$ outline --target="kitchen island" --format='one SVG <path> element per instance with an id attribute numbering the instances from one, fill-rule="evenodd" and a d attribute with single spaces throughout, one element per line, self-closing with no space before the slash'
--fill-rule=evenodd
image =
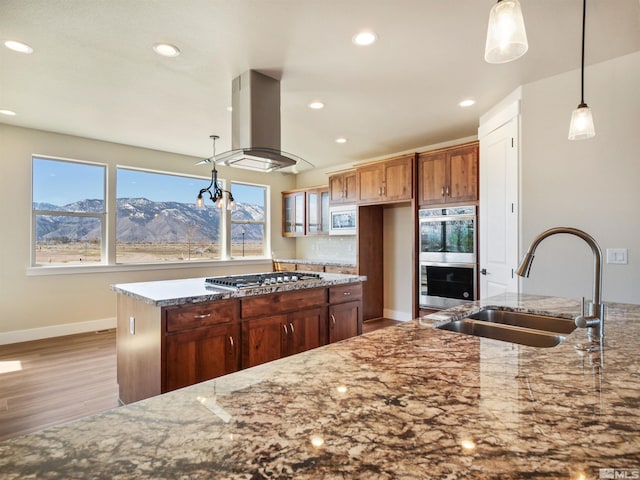
<path id="1" fill-rule="evenodd" d="M 571 299 L 506 294 L 291 356 L 67 424 L 0 443 L 0 471 L 3 479 L 45 478 L 176 479 L 430 479 L 510 479 L 533 478 L 577 479 L 632 478 L 640 471 L 640 305 L 607 304 L 606 337 L 603 352 L 578 354 L 574 346 L 585 341 L 585 331 L 577 329 L 555 348 L 535 348 L 433 329 L 430 323 L 462 317 L 489 305 L 566 317 L 579 314 L 579 302 Z"/>
<path id="2" fill-rule="evenodd" d="M 362 283 L 367 277 L 355 275 L 286 271 L 112 285 L 117 295 L 117 376 L 120 402 L 126 404 L 301 352 L 362 333 Z"/>

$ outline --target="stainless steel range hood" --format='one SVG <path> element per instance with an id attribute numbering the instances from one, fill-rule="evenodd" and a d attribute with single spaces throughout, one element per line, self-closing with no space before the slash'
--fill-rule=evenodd
<path id="1" fill-rule="evenodd" d="M 219 155 L 217 159 L 223 165 L 263 172 L 270 172 L 289 168 L 294 173 L 299 162 L 309 163 L 298 157 L 280 150 L 281 134 L 280 107 L 280 81 L 253 70 L 249 70 L 233 80 L 232 85 L 232 150 Z"/>

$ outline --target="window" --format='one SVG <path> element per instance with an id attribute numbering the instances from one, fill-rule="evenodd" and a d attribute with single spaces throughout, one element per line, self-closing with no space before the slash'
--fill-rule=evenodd
<path id="1" fill-rule="evenodd" d="M 231 189 L 234 199 L 234 207 L 231 213 L 231 256 L 235 258 L 253 256 L 266 256 L 265 251 L 267 247 L 266 236 L 266 201 L 268 188 L 266 186 L 254 185 L 232 182 Z"/>
<path id="2" fill-rule="evenodd" d="M 205 209 L 195 209 L 195 202 L 198 191 L 209 184 L 209 179 L 169 173 L 144 170 L 123 166 L 115 169 L 115 184 L 107 188 L 110 166 L 80 161 L 34 156 L 32 160 L 32 266 L 67 266 L 90 265 L 181 263 L 248 257 L 264 256 L 269 249 L 267 208 L 268 186 L 232 182 L 231 187 L 235 200 L 233 209 L 219 208 L 205 200 Z M 223 179 L 218 182 L 225 188 Z"/>
<path id="3" fill-rule="evenodd" d="M 213 260 L 221 258 L 220 227 L 221 210 L 213 205 L 205 205 L 205 209 L 195 209 L 195 201 L 197 193 L 202 186 L 206 186 L 207 181 L 191 177 L 122 168 L 117 168 L 116 209 L 117 213 L 116 232 L 116 263 L 147 263 Z"/>
<path id="4" fill-rule="evenodd" d="M 33 240 L 32 265 L 78 265 L 103 263 L 105 256 L 105 222 L 106 218 L 105 193 L 106 166 L 39 157 L 32 157 L 32 236 Z"/>

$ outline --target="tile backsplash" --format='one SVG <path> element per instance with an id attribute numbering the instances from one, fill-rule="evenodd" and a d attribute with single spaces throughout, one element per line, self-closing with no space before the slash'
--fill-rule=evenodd
<path id="1" fill-rule="evenodd" d="M 324 260 L 336 262 L 356 263 L 357 247 L 356 236 L 320 236 L 316 237 L 312 237 L 296 238 L 296 258 L 311 260 Z"/>

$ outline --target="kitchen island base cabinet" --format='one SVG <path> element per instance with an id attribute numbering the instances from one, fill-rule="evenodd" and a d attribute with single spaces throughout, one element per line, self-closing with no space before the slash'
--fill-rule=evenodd
<path id="1" fill-rule="evenodd" d="M 117 301 L 117 375 L 120 403 L 127 404 L 234 372 L 238 370 L 306 351 L 347 337 L 361 334 L 362 316 L 361 281 L 328 287 L 304 288 L 294 290 L 185 304 L 157 306 L 125 294 L 119 294 Z M 335 325 L 330 325 L 328 313 L 333 315 Z"/>
<path id="2" fill-rule="evenodd" d="M 361 308 L 361 301 L 353 301 L 345 303 L 331 306 L 329 309 L 329 317 L 330 321 L 329 328 L 329 337 L 331 343 L 346 339 L 360 334 L 361 324 L 362 313 Z"/>
<path id="3" fill-rule="evenodd" d="M 165 371 L 163 391 L 170 391 L 240 370 L 240 324 L 208 328 L 203 328 L 173 335 L 165 337 Z"/>

